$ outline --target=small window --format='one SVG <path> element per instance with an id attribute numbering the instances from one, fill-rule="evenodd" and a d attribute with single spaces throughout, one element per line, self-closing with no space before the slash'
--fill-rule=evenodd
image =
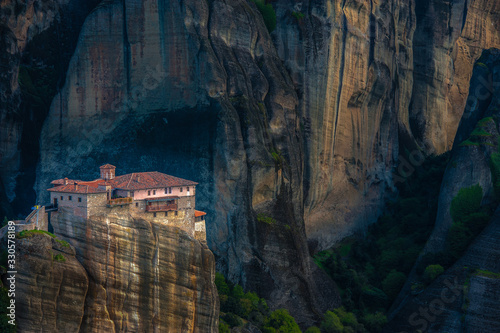
<path id="1" fill-rule="evenodd" d="M 178 216 L 178 211 L 175 211 L 175 216 Z"/>
<path id="2" fill-rule="evenodd" d="M 183 188 L 181 186 L 180 188 L 180 192 L 183 192 Z"/>
<path id="3" fill-rule="evenodd" d="M 166 195 L 167 193 L 168 195 L 168 188 L 166 188 L 164 190 Z"/>
<path id="4" fill-rule="evenodd" d="M 63 201 L 63 196 L 62 197 L 61 195 L 60 200 Z"/>
<path id="5" fill-rule="evenodd" d="M 151 191 L 149 189 L 148 191 L 148 196 L 152 195 L 151 194 Z"/>
<path id="6" fill-rule="evenodd" d="M 153 216 L 156 217 L 157 215 L 157 213 L 153 213 Z"/>
<path id="7" fill-rule="evenodd" d="M 135 206 L 138 207 L 138 203 L 136 201 Z"/>
<path id="8" fill-rule="evenodd" d="M 68 200 L 71 201 L 72 201 L 72 196 L 68 196 Z"/>
<path id="9" fill-rule="evenodd" d="M 172 192 L 172 188 L 170 186 L 169 190 L 169 194 L 173 193 Z"/>
<path id="10" fill-rule="evenodd" d="M 190 190 L 190 188 L 188 186 L 187 189 L 188 193 Z"/>
<path id="11" fill-rule="evenodd" d="M 78 197 L 78 202 L 82 202 L 82 198 L 80 197 Z"/>
<path id="12" fill-rule="evenodd" d="M 156 195 L 156 190 L 153 190 L 153 195 Z"/>
<path id="13" fill-rule="evenodd" d="M 169 211 L 165 212 L 165 217 L 168 217 L 168 212 Z"/>

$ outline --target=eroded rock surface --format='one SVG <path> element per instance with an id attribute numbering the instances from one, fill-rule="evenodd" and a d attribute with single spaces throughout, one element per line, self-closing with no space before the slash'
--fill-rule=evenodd
<path id="1" fill-rule="evenodd" d="M 75 257 L 75 249 L 71 246 L 59 242 L 50 236 L 43 234 L 35 234 L 30 237 L 16 240 L 16 266 L 18 274 L 16 276 L 16 321 L 19 332 L 33 332 L 37 331 L 50 332 L 79 332 L 84 314 L 84 306 L 89 284 L 89 279 L 85 269 Z"/>
<path id="2" fill-rule="evenodd" d="M 67 240 L 75 247 L 77 257 L 89 275 L 89 285 L 80 332 L 217 332 L 219 309 L 217 290 L 215 286 L 215 261 L 212 253 L 208 248 L 192 238 L 185 232 L 177 228 L 133 218 L 108 216 L 94 217 L 88 220 L 75 218 L 60 210 L 52 219 L 55 233 Z"/>

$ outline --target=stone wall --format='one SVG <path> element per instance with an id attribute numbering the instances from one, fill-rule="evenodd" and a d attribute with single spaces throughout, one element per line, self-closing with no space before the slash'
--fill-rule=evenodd
<path id="1" fill-rule="evenodd" d="M 53 205 L 55 199 L 57 199 L 57 203 L 58 207 L 64 207 L 69 208 L 73 210 L 75 215 L 84 217 L 88 217 L 87 206 L 88 199 L 86 198 L 92 194 L 65 193 L 61 192 L 50 192 L 50 201 Z M 80 198 L 81 202 L 78 202 Z"/>

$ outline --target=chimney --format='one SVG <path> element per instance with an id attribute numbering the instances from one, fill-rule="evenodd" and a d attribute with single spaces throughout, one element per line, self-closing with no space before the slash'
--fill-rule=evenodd
<path id="1" fill-rule="evenodd" d="M 75 186 L 75 190 L 78 190 L 78 183 L 75 182 L 74 184 Z"/>
<path id="2" fill-rule="evenodd" d="M 64 178 L 64 185 L 67 185 L 68 183 L 68 178 L 66 178 L 68 177 Z"/>

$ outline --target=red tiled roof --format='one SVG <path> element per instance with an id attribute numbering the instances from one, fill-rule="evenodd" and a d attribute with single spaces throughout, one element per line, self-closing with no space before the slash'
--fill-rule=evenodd
<path id="1" fill-rule="evenodd" d="M 202 211 L 195 210 L 195 217 L 198 217 L 203 216 L 208 214 Z"/>
<path id="2" fill-rule="evenodd" d="M 54 180 L 49 184 L 58 185 L 63 185 L 65 180 L 66 179 L 56 179 L 58 180 Z M 81 180 L 77 180 L 67 179 L 68 184 L 74 184 L 76 181 L 77 183 L 81 182 Z"/>
<path id="3" fill-rule="evenodd" d="M 110 164 L 107 164 L 100 166 L 100 169 L 105 168 L 115 168 L 116 170 L 116 167 Z"/>
<path id="4" fill-rule="evenodd" d="M 198 183 L 158 172 L 154 171 L 155 172 L 144 172 L 128 174 L 116 177 L 108 182 L 115 188 L 129 190 L 135 190 L 166 187 L 181 186 L 197 185 Z"/>
<path id="5" fill-rule="evenodd" d="M 96 187 L 91 186 L 87 185 L 77 184 L 79 185 L 71 184 L 69 185 L 62 185 L 51 188 L 48 189 L 48 191 L 58 192 L 73 193 L 85 194 L 90 193 L 106 193 L 106 191 L 105 190 L 101 190 Z"/>

